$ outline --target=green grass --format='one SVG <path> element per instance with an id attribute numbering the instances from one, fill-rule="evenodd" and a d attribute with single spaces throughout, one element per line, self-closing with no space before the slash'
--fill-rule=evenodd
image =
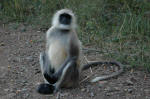
<path id="1" fill-rule="evenodd" d="M 78 32 L 79 37 L 84 45 L 93 45 L 97 47 L 104 52 L 103 55 L 107 58 L 112 58 L 122 62 L 122 63 L 130 65 L 136 67 L 142 66 L 149 70 L 150 70 L 150 1 L 146 0 L 87 0 L 31 0 L 2 0 L 1 5 L 4 7 L 0 9 L 0 20 L 4 22 L 25 22 L 23 23 L 31 24 L 42 27 L 50 27 L 51 23 L 51 18 L 54 12 L 62 8 L 69 8 L 73 10 L 77 16 L 78 20 L 79 27 Z"/>

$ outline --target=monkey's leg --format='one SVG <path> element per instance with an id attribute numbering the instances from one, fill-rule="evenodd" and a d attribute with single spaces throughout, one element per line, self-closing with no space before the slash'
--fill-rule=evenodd
<path id="1" fill-rule="evenodd" d="M 59 79 L 60 79 L 61 76 L 64 71 L 64 69 L 69 67 L 72 66 L 72 67 L 76 67 L 75 63 L 76 64 L 77 57 L 75 56 L 73 57 L 68 57 L 64 63 L 65 64 L 62 64 L 61 68 L 56 72 L 55 72 L 53 76 L 54 76 Z"/>
<path id="2" fill-rule="evenodd" d="M 54 78 L 50 76 L 54 73 L 54 70 L 51 69 L 50 64 L 50 63 L 47 56 L 45 52 L 41 52 L 43 53 L 40 53 L 40 64 L 42 73 L 44 76 L 44 80 L 45 78 L 46 83 L 40 84 L 37 89 L 37 92 L 41 94 L 49 94 L 53 93 L 54 89 L 55 89 L 54 85 L 50 84 L 53 83 L 57 82 L 53 79 Z M 47 81 L 47 76 L 49 79 L 49 81 Z"/>
<path id="3" fill-rule="evenodd" d="M 55 86 L 55 91 L 56 93 L 59 89 L 60 88 L 64 86 L 66 87 L 70 87 L 77 86 L 78 85 L 79 77 L 79 71 L 77 67 L 77 64 L 75 58 L 76 57 L 72 58 L 69 60 L 68 61 L 66 65 L 65 64 L 63 69 L 63 66 L 56 74 L 61 77 L 59 79 L 56 83 Z"/>
<path id="4" fill-rule="evenodd" d="M 51 74 L 54 76 L 52 77 L 56 77 L 58 81 L 53 85 L 52 84 L 40 84 L 37 90 L 39 93 L 44 94 L 51 94 L 58 91 L 60 87 L 61 87 L 65 84 L 69 84 L 71 86 L 77 84 L 77 82 L 79 78 L 79 73 L 77 68 L 76 59 L 75 57 L 71 58 L 68 58 L 65 62 L 60 69 L 60 70 L 55 73 Z M 46 75 L 46 80 L 50 83 L 51 79 L 52 78 L 48 75 Z M 42 64 L 42 61 L 41 62 Z"/>

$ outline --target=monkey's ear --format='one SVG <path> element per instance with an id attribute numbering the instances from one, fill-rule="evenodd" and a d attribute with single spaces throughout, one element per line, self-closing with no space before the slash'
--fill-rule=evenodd
<path id="1" fill-rule="evenodd" d="M 37 92 L 41 94 L 48 95 L 49 94 L 53 94 L 53 93 L 55 89 L 56 88 L 52 85 L 48 84 L 43 83 L 45 84 L 40 84 L 37 89 Z"/>

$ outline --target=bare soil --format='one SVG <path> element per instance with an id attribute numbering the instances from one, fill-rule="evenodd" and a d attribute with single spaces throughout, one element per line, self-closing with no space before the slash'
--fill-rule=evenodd
<path id="1" fill-rule="evenodd" d="M 96 83 L 90 83 L 91 79 L 98 75 L 108 74 L 118 69 L 111 66 L 102 66 L 89 69 L 82 73 L 81 81 L 84 81 L 77 88 L 71 89 L 65 89 L 61 90 L 59 95 L 57 94 L 47 96 L 41 95 L 36 92 L 36 88 L 39 83 L 43 82 L 43 79 L 40 71 L 39 60 L 38 62 L 39 53 L 45 49 L 45 31 L 38 29 L 33 29 L 32 27 L 21 25 L 16 29 L 12 28 L 14 24 L 10 24 L 4 27 L 1 23 L 0 26 L 0 80 L 0 99 L 54 99 L 58 98 L 65 99 L 150 99 L 150 74 L 145 71 L 142 69 L 128 69 L 121 75 L 117 77 L 108 80 L 102 81 L 100 81 Z M 101 60 L 102 56 L 96 54 L 94 59 L 99 60 Z M 88 58 L 92 60 L 92 59 L 93 54 L 88 54 Z M 86 78 L 90 78 L 88 79 L 86 81 Z"/>

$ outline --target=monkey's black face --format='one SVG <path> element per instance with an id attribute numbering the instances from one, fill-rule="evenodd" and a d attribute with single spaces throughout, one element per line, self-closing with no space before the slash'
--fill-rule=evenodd
<path id="1" fill-rule="evenodd" d="M 65 13 L 64 13 L 60 15 L 59 20 L 60 24 L 69 25 L 71 24 L 71 20 L 72 18 L 69 14 Z"/>

